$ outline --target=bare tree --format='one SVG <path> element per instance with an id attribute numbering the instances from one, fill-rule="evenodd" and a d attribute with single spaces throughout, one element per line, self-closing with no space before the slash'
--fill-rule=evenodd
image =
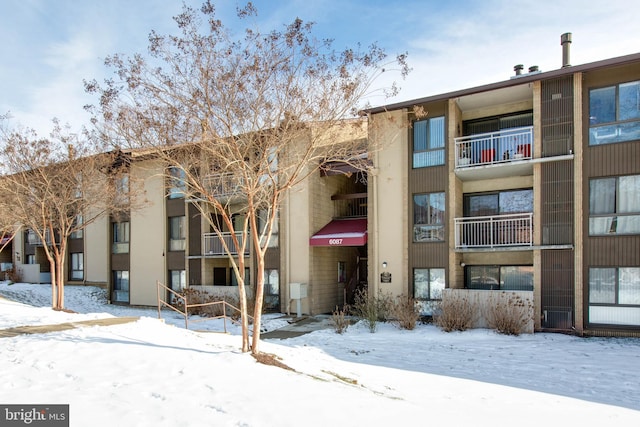
<path id="1" fill-rule="evenodd" d="M 116 183 L 126 172 L 126 158 L 122 153 L 116 152 L 96 154 L 96 147 L 87 143 L 83 136 L 71 133 L 54 120 L 55 126 L 50 138 L 41 138 L 31 129 L 22 129 L 10 131 L 4 127 L 0 135 L 0 166 L 2 173 L 0 180 L 0 229 L 12 230 L 16 233 L 28 230 L 35 235 L 42 246 L 51 269 L 52 307 L 59 310 L 64 308 L 65 261 L 67 256 L 67 242 L 71 235 L 83 229 L 105 215 L 130 210 L 131 195 L 124 204 Z"/>
<path id="2" fill-rule="evenodd" d="M 95 123 L 104 132 L 106 139 L 125 141 L 136 148 L 152 149 L 171 168 L 180 170 L 190 198 L 202 201 L 197 206 L 219 234 L 223 226 L 232 231 L 234 251 L 241 255 L 250 240 L 255 251 L 256 279 L 253 336 L 250 346 L 243 256 L 231 257 L 231 248 L 227 248 L 238 280 L 243 324 L 243 351 L 259 352 L 260 327 L 264 293 L 264 259 L 280 206 L 289 189 L 332 161 L 348 162 L 363 170 L 369 166 L 365 154 L 372 149 L 366 142 L 366 121 L 356 115 L 367 99 L 379 92 L 372 89 L 374 80 L 391 67 L 403 76 L 407 73 L 406 53 L 390 59 L 379 46 L 335 51 L 331 41 L 312 38 L 312 25 L 297 18 L 283 29 L 266 32 L 247 27 L 242 35 L 235 37 L 216 16 L 214 5 L 208 0 L 199 11 L 185 6 L 181 14 L 174 18 L 180 30 L 179 36 L 163 36 L 151 31 L 148 57 L 139 54 L 132 57 L 113 55 L 106 60 L 106 65 L 113 68 L 115 77 L 100 84 L 95 81 L 85 82 L 86 90 L 100 96 L 99 106 L 92 108 Z M 240 20 L 258 14 L 249 2 L 237 15 Z M 232 214 L 243 213 L 244 224 L 233 224 Z M 384 94 L 395 94 L 395 83 Z M 228 197 L 231 187 L 235 197 Z"/>

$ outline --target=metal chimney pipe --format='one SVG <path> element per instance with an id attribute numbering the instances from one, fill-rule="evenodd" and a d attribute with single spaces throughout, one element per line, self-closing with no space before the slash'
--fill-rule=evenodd
<path id="1" fill-rule="evenodd" d="M 572 41 L 572 33 L 565 33 L 561 35 L 562 55 L 562 67 L 564 68 L 570 66 L 570 45 Z"/>
<path id="2" fill-rule="evenodd" d="M 517 76 L 521 75 L 521 73 L 524 67 L 522 64 L 519 64 L 514 66 L 515 75 Z"/>

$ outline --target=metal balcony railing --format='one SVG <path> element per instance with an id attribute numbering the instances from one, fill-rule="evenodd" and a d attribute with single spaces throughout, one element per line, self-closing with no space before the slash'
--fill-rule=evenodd
<path id="1" fill-rule="evenodd" d="M 506 129 L 496 132 L 478 134 L 455 138 L 455 167 L 460 168 L 510 162 L 531 159 L 533 150 L 533 126 Z"/>
<path id="2" fill-rule="evenodd" d="M 221 256 L 228 255 L 223 244 L 223 241 L 230 250 L 231 255 L 237 255 L 238 251 L 233 242 L 232 235 L 235 233 L 225 232 L 220 236 L 216 233 L 203 233 L 203 254 L 206 256 Z M 240 245 L 242 242 L 242 232 L 235 232 Z M 244 255 L 248 256 L 250 252 L 249 244 L 247 244 Z"/>
<path id="3" fill-rule="evenodd" d="M 523 213 L 521 214 L 512 214 L 492 216 L 469 217 L 455 218 L 455 242 L 456 248 L 466 248 L 522 246 L 533 246 L 533 213 Z"/>
<path id="4" fill-rule="evenodd" d="M 236 176 L 230 173 L 222 173 L 218 174 L 213 174 L 206 177 L 204 183 L 205 187 L 210 193 L 215 195 L 218 197 L 227 197 L 240 194 L 242 189 L 242 178 Z"/>
<path id="5" fill-rule="evenodd" d="M 27 235 L 27 242 L 29 245 L 36 246 L 44 246 L 42 239 L 33 231 L 31 230 L 30 229 Z M 47 246 L 52 246 L 52 239 L 49 230 L 45 231 L 45 242 Z"/>
<path id="6" fill-rule="evenodd" d="M 334 212 L 333 218 L 344 218 L 367 217 L 367 192 L 364 193 L 343 194 L 333 195 L 331 198 L 333 202 Z"/>

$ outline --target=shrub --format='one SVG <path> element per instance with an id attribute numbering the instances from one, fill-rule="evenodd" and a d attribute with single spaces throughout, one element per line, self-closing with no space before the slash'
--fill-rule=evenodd
<path id="1" fill-rule="evenodd" d="M 452 293 L 444 297 L 435 308 L 433 317 L 435 324 L 445 332 L 458 331 L 463 331 L 469 329 L 473 325 L 475 317 L 475 308 L 467 296 Z"/>
<path id="2" fill-rule="evenodd" d="M 371 333 L 375 332 L 378 321 L 386 321 L 389 317 L 393 303 L 390 294 L 383 295 L 381 292 L 377 297 L 369 297 L 367 290 L 362 289 L 356 292 L 355 297 L 355 302 L 353 306 L 353 314 L 363 320 Z"/>
<path id="3" fill-rule="evenodd" d="M 398 325 L 402 329 L 411 330 L 415 329 L 417 322 L 420 318 L 420 312 L 419 307 L 414 298 L 403 296 L 405 295 L 401 295 L 396 298 L 391 311 L 393 322 Z"/>
<path id="4" fill-rule="evenodd" d="M 224 294 L 222 295 L 215 295 L 199 289 L 189 287 L 179 293 L 186 298 L 186 303 L 190 306 L 188 310 L 188 315 L 198 315 L 204 317 L 216 317 L 224 314 L 223 304 L 220 304 L 221 301 L 225 301 L 237 307 L 237 298 L 233 296 Z M 184 300 L 175 298 L 172 305 L 182 312 L 185 312 Z M 227 316 L 232 317 L 237 316 L 237 313 L 233 313 L 229 310 L 226 311 Z M 198 306 L 190 307 L 195 304 L 207 304 Z"/>
<path id="5" fill-rule="evenodd" d="M 349 325 L 349 321 L 346 317 L 346 313 L 348 312 L 348 307 L 345 306 L 341 311 L 338 307 L 332 313 L 332 321 L 334 329 L 336 333 L 340 334 L 344 333 L 347 329 Z"/>
<path id="6" fill-rule="evenodd" d="M 519 335 L 525 331 L 529 322 L 533 317 L 533 308 L 530 301 L 525 301 L 523 298 L 516 294 L 502 292 L 494 298 L 487 310 L 486 318 L 488 326 L 502 334 L 511 335 Z"/>

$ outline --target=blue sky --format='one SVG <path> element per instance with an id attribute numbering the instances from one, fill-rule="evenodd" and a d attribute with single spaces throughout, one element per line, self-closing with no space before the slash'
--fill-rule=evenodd
<path id="1" fill-rule="evenodd" d="M 407 0 L 403 1 L 359 0 L 255 0 L 259 15 L 256 22 L 263 30 L 276 29 L 298 17 L 316 23 L 315 36 L 334 39 L 335 48 L 378 42 L 391 55 L 407 51 L 412 72 L 406 80 L 400 82 L 401 94 L 390 102 L 402 101 L 509 79 L 515 64 L 538 65 L 543 72 L 561 68 L 560 34 L 572 32 L 571 64 L 576 65 L 613 57 L 640 52 L 639 3 L 635 0 L 586 1 L 582 0 L 471 0 L 457 1 Z M 78 130 L 89 119 L 82 109 L 83 105 L 96 102 L 94 98 L 84 93 L 82 79 L 104 79 L 110 71 L 102 64 L 105 57 L 114 53 L 145 52 L 148 32 L 153 29 L 162 34 L 176 32 L 172 17 L 180 11 L 182 2 L 178 0 L 0 0 L 0 113 L 10 112 L 13 117 L 11 124 L 32 127 L 45 136 L 51 128 L 51 120 L 54 116 Z M 222 21 L 229 23 L 237 2 L 233 0 L 215 1 Z M 186 0 L 187 5 L 199 6 L 202 0 Z M 373 99 L 372 105 L 384 103 Z"/>

